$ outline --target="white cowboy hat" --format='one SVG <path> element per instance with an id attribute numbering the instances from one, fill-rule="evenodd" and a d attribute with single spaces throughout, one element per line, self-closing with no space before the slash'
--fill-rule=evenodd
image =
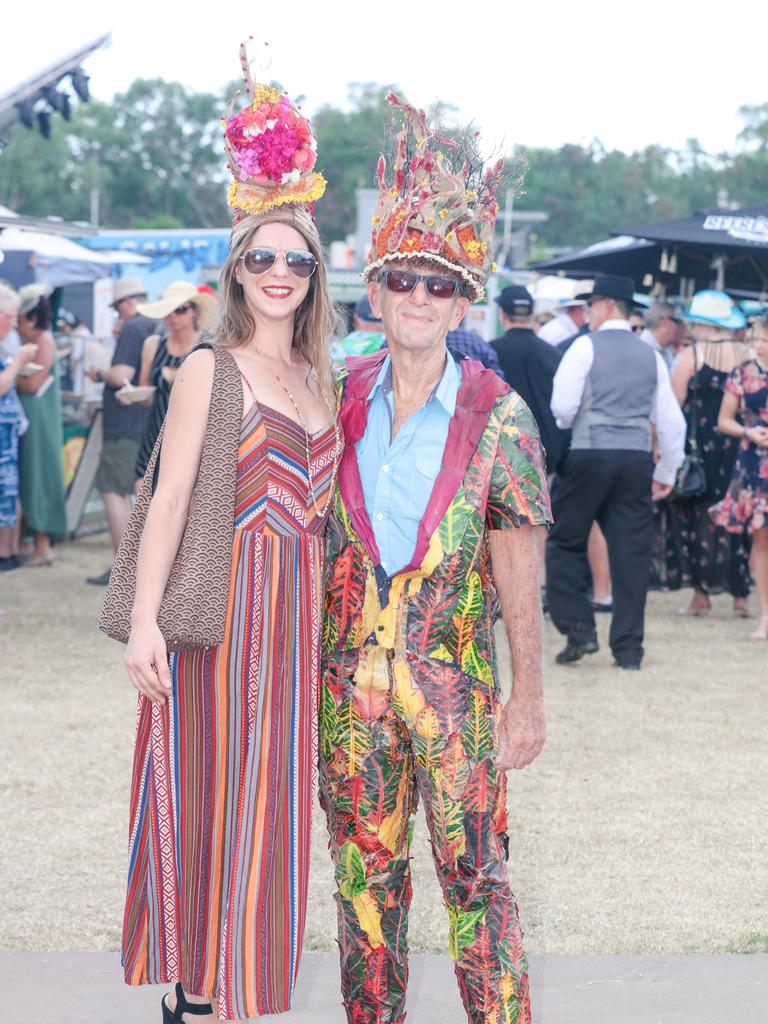
<path id="1" fill-rule="evenodd" d="M 197 287 L 185 281 L 175 281 L 168 286 L 157 301 L 150 303 L 137 303 L 137 310 L 140 314 L 156 320 L 162 319 L 179 307 L 187 303 L 193 303 L 198 309 L 197 327 L 204 331 L 209 329 L 213 322 L 218 304 L 216 296 L 204 291 L 199 291 Z"/>

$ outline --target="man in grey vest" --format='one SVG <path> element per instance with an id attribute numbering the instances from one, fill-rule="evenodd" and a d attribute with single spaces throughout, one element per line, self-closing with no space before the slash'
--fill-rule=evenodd
<path id="1" fill-rule="evenodd" d="M 572 429 L 571 446 L 553 494 L 554 524 L 547 543 L 547 591 L 551 619 L 569 643 L 555 658 L 560 663 L 574 662 L 599 649 L 586 575 L 586 546 L 592 522 L 597 520 L 608 542 L 614 605 L 609 641 L 617 667 L 639 670 L 643 655 L 644 616 L 652 542 L 653 502 L 670 494 L 684 451 L 686 424 L 670 385 L 668 372 L 660 355 L 631 331 L 628 320 L 633 303 L 633 283 L 630 278 L 598 274 L 588 296 L 590 333 L 578 338 L 563 357 L 555 374 L 551 407 L 559 427 Z M 659 452 L 658 463 L 653 464 L 651 422 L 655 427 Z"/>

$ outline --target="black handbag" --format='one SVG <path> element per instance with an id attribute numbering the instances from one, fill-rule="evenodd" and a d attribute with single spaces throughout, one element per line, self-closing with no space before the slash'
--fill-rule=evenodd
<path id="1" fill-rule="evenodd" d="M 705 494 L 707 486 L 704 462 L 698 447 L 698 362 L 696 345 L 693 341 L 694 371 L 692 379 L 692 400 L 689 410 L 688 433 L 688 450 L 677 472 L 675 486 L 670 496 L 671 500 L 689 500 L 699 498 Z"/>

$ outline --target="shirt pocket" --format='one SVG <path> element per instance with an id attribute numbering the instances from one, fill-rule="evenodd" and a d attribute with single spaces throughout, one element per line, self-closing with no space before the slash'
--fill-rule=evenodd
<path id="1" fill-rule="evenodd" d="M 402 492 L 402 513 L 405 518 L 418 523 L 422 518 L 430 498 L 439 467 L 436 468 L 429 458 L 417 457 L 412 463 L 409 471 L 405 477 L 408 481 L 408 488 Z"/>

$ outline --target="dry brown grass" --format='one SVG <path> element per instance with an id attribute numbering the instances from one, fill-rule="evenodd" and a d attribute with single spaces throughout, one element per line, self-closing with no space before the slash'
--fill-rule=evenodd
<path id="1" fill-rule="evenodd" d="M 607 649 L 571 669 L 553 666 L 560 639 L 547 624 L 545 662 L 549 739 L 543 755 L 531 768 L 510 777 L 511 874 L 531 952 L 731 952 L 765 950 L 768 895 L 768 649 L 745 640 L 751 625 L 732 618 L 727 599 L 718 599 L 709 620 L 680 619 L 675 613 L 683 596 L 655 594 L 649 601 L 647 660 L 641 674 L 614 670 Z M 20 571 L 0 577 L 0 657 L 4 702 L 0 726 L 1 835 L 0 844 L 0 947 L 46 950 L 111 950 L 119 947 L 125 864 L 128 790 L 135 698 L 123 671 L 118 647 L 94 630 L 102 590 L 84 585 L 83 578 L 108 564 L 107 541 L 101 536 L 58 548 L 55 568 Z M 414 898 L 410 944 L 416 950 L 444 950 L 446 924 L 420 816 L 414 844 Z M 336 917 L 324 822 L 318 811 L 307 932 L 308 948 L 332 949 Z"/>

